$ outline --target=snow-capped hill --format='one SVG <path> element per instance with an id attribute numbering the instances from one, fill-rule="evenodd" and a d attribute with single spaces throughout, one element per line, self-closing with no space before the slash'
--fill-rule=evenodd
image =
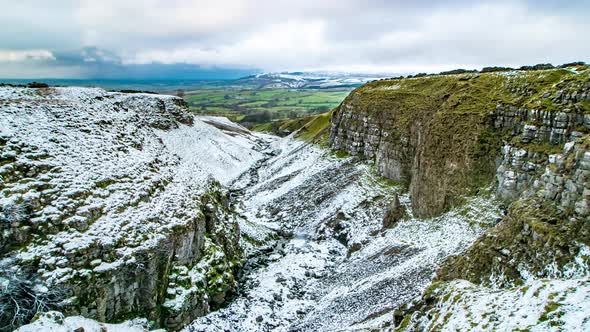
<path id="1" fill-rule="evenodd" d="M 217 183 L 228 183 L 260 158 L 263 154 L 254 150 L 255 138 L 244 128 L 229 127 L 222 130 L 210 124 L 221 119 L 200 119 L 192 117 L 181 98 L 160 95 L 115 93 L 93 88 L 52 88 L 46 89 L 0 88 L 0 145 L 2 160 L 0 168 L 0 251 L 3 255 L 2 268 L 21 273 L 29 279 L 37 278 L 45 287 L 64 289 L 65 310 L 104 320 L 112 320 L 132 313 L 143 313 L 151 319 L 162 319 L 165 325 L 174 325 L 208 311 L 206 291 L 187 298 L 193 303 L 189 313 L 164 312 L 160 317 L 158 308 L 164 301 L 161 290 L 173 268 L 193 265 L 204 257 L 204 245 L 208 246 L 209 254 L 221 257 L 215 263 L 228 272 L 226 285 L 210 295 L 223 293 L 233 285 L 232 267 L 229 263 L 239 257 L 237 227 L 231 215 L 224 206 L 224 192 Z M 224 224 L 219 234 L 213 226 L 216 222 Z"/>
<path id="2" fill-rule="evenodd" d="M 283 72 L 279 73 L 266 73 L 245 77 L 236 81 L 241 84 L 246 84 L 255 85 L 261 88 L 276 88 L 299 89 L 316 89 L 339 88 L 350 88 L 357 87 L 367 82 L 385 77 L 389 77 L 393 75 L 340 73 L 336 72 Z"/>

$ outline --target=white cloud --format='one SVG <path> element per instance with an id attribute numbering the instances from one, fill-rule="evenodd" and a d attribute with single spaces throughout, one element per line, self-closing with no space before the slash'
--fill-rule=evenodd
<path id="1" fill-rule="evenodd" d="M 37 49 L 31 50 L 0 50 L 0 62 L 21 62 L 29 60 L 55 60 L 53 53 L 47 50 Z"/>
<path id="2" fill-rule="evenodd" d="M 188 63 L 230 65 L 248 65 L 263 68 L 277 68 L 288 64 L 295 67 L 304 66 L 310 62 L 317 62 L 330 53 L 329 47 L 329 41 L 324 39 L 324 24 L 320 21 L 289 21 L 282 24 L 270 25 L 261 31 L 257 31 L 234 43 L 213 48 L 202 48 L 197 45 L 193 47 L 189 46 L 176 49 L 157 49 L 140 51 L 132 55 L 125 60 L 126 63 L 138 63 L 142 64 L 155 62 L 168 64 L 175 63 Z"/>
<path id="3" fill-rule="evenodd" d="M 389 18 L 369 9 L 358 14 L 358 21 L 339 20 L 335 23 L 321 17 L 300 18 L 272 24 L 261 24 L 259 28 L 240 35 L 240 39 L 228 41 L 221 39 L 212 44 L 206 42 L 182 43 L 174 47 L 157 47 L 129 52 L 124 58 L 127 63 L 192 63 L 230 65 L 249 65 L 268 70 L 301 69 L 309 68 L 333 70 L 337 68 L 348 71 L 397 72 L 433 71 L 464 67 L 474 68 L 489 65 L 519 65 L 540 62 L 562 62 L 580 59 L 590 53 L 589 37 L 580 31 L 590 31 L 590 26 L 584 18 L 555 15 L 551 13 L 535 12 L 521 2 L 497 2 L 476 4 L 459 8 L 451 7 L 439 8 L 426 12 L 413 13 L 410 20 L 404 18 L 405 25 L 399 26 L 392 18 L 403 16 L 393 10 Z M 374 22 L 380 27 L 376 32 L 361 26 L 369 21 L 370 17 L 383 22 Z M 363 38 L 357 36 L 350 38 L 348 34 L 358 28 L 365 31 Z"/>

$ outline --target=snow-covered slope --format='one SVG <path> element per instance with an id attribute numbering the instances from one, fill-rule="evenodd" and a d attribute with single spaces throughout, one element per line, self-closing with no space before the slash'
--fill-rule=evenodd
<path id="1" fill-rule="evenodd" d="M 223 205 L 223 190 L 215 183 L 228 184 L 264 155 L 253 149 L 256 144 L 254 136 L 245 129 L 234 127 L 223 130 L 207 124 L 220 119 L 194 120 L 181 99 L 167 96 L 113 93 L 91 88 L 54 88 L 46 89 L 0 88 L 0 144 L 2 160 L 0 167 L 0 223 L 1 233 L 0 250 L 4 257 L 1 263 L 3 270 L 19 270 L 49 287 L 63 287 L 67 298 L 64 307 L 87 316 L 110 320 L 133 312 L 147 314 L 164 301 L 160 293 L 171 267 L 158 259 L 169 259 L 182 265 L 191 265 L 200 259 L 205 233 L 204 215 L 213 214 L 226 226 L 213 242 L 223 244 L 221 251 L 229 261 L 235 259 L 227 248 L 236 246 L 237 232 L 233 218 Z M 160 319 L 155 313 L 150 319 Z M 140 266 L 147 271 L 137 270 Z"/>
<path id="2" fill-rule="evenodd" d="M 63 313 L 55 312 L 48 312 L 42 314 L 32 323 L 19 328 L 14 332 L 63 332 L 80 331 L 81 328 L 84 332 L 144 332 L 148 330 L 149 324 L 146 319 L 137 319 L 117 324 L 100 323 L 90 319 L 79 316 L 64 317 Z"/>
<path id="3" fill-rule="evenodd" d="M 416 316 L 400 324 L 411 330 L 470 331 L 588 331 L 590 327 L 590 283 L 587 277 L 582 278 L 545 280 L 531 279 L 521 286 L 508 288 L 492 288 L 476 285 L 464 280 L 453 281 L 438 288 L 433 295 L 434 303 L 432 310 Z"/>
<path id="4" fill-rule="evenodd" d="M 449 255 L 461 252 L 487 227 L 500 215 L 492 201 L 484 199 L 471 200 L 467 206 L 431 220 L 420 220 L 409 217 L 391 229 L 383 229 L 382 219 L 389 204 L 402 189 L 377 177 L 371 167 L 353 158 L 338 158 L 319 148 L 288 137 L 269 145 L 276 155 L 259 166 L 255 172 L 247 173 L 232 185 L 242 191 L 237 208 L 245 218 L 240 224 L 243 237 L 257 244 L 266 241 L 272 245 L 249 260 L 240 284 L 238 296 L 229 306 L 199 319 L 187 327 L 186 331 L 320 331 L 382 329 L 393 323 L 392 308 L 417 297 L 430 281 L 437 266 Z M 283 235 L 277 242 L 269 241 L 269 230 L 276 230 Z M 402 196 L 402 203 L 407 207 L 409 200 L 407 196 Z"/>

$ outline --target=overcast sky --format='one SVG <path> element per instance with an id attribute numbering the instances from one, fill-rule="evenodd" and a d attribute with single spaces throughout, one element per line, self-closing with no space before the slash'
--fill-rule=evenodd
<path id="1" fill-rule="evenodd" d="M 590 60 L 590 1 L 533 1 L 517 0 L 511 1 L 355 0 L 39 0 L 4 1 L 0 15 L 0 77 L 90 77 L 127 72 L 129 68 L 139 71 L 149 68 L 175 68 L 169 74 L 174 76 L 179 70 L 233 68 L 249 71 L 322 70 L 358 72 L 387 72 L 391 73 L 434 72 L 457 68 L 479 68 L 490 65 L 516 66 L 545 62 L 557 64 L 577 60 Z"/>

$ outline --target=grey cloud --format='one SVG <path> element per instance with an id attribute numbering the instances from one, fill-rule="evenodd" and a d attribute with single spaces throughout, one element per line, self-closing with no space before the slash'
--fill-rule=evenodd
<path id="1" fill-rule="evenodd" d="M 49 2 L 24 0 L 4 5 L 0 18 L 0 50 L 47 50 L 56 55 L 56 61 L 49 65 L 58 68 L 76 68 L 81 75 L 90 75 L 100 69 L 155 63 L 257 68 L 266 70 L 301 69 L 330 69 L 388 71 L 410 71 L 457 66 L 511 65 L 550 61 L 555 63 L 576 60 L 586 60 L 590 53 L 589 20 L 590 4 L 586 1 L 507 1 L 448 1 L 420 0 L 416 1 L 356 0 L 301 0 L 296 2 L 285 0 L 217 0 L 213 1 L 165 0 L 142 1 L 136 0 L 70 1 L 60 0 Z M 6 64 L 0 67 L 0 76 L 8 70 Z"/>

